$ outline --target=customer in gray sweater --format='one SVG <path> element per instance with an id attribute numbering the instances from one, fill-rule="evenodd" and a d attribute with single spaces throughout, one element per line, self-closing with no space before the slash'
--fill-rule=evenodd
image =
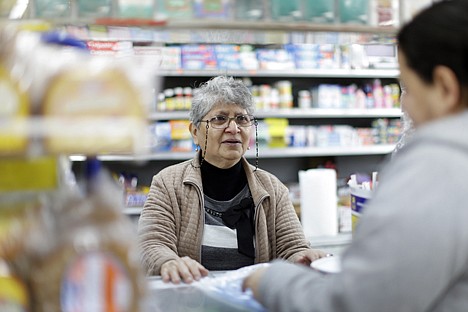
<path id="1" fill-rule="evenodd" d="M 270 311 L 353 311 L 357 312 L 434 311 L 468 311 L 468 52 L 468 1 L 440 1 L 418 15 L 398 33 L 401 78 L 407 88 L 405 108 L 415 124 L 416 130 L 410 140 L 391 161 L 381 173 L 379 186 L 360 220 L 351 244 L 342 257 L 342 269 L 340 273 L 324 275 L 311 269 L 277 261 L 267 268 L 256 271 L 245 279 L 243 287 L 252 289 L 255 297 Z"/>

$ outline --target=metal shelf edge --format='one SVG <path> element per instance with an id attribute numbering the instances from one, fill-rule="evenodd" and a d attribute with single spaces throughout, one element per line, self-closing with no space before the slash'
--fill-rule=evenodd
<path id="1" fill-rule="evenodd" d="M 395 149 L 395 144 L 384 144 L 380 145 L 376 145 L 349 147 L 300 147 L 272 148 L 260 149 L 259 158 L 292 158 L 307 157 L 330 156 L 342 156 L 365 155 L 383 155 L 391 153 Z M 192 158 L 195 152 L 162 152 L 144 155 L 99 155 L 98 159 L 102 161 L 140 161 L 142 162 L 158 160 L 187 160 Z M 69 157 L 71 161 L 82 161 L 86 159 L 86 156 L 80 155 L 71 155 Z M 251 150 L 245 154 L 246 158 L 255 158 L 255 151 Z"/>

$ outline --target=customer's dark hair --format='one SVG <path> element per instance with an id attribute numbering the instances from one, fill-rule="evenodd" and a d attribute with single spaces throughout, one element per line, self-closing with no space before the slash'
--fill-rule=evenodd
<path id="1" fill-rule="evenodd" d="M 468 87 L 468 0 L 448 0 L 436 3 L 415 16 L 414 19 L 404 26 L 400 31 L 397 37 L 400 51 L 405 55 L 408 66 L 418 74 L 422 80 L 428 83 L 433 83 L 433 71 L 436 66 L 441 65 L 448 67 L 454 72 L 462 88 Z"/>

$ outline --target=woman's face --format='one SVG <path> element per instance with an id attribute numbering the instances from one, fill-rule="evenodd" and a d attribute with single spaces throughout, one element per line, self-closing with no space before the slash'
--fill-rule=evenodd
<path id="1" fill-rule="evenodd" d="M 203 151 L 206 149 L 205 160 L 211 164 L 219 168 L 229 168 L 236 164 L 245 153 L 248 148 L 251 134 L 253 126 L 245 127 L 239 127 L 233 119 L 225 129 L 215 129 L 209 123 L 208 132 L 208 138 L 206 139 L 206 122 L 201 122 L 199 130 L 191 123 L 190 130 L 195 144 L 199 145 Z M 221 115 L 231 118 L 239 115 L 243 115 L 247 114 L 246 110 L 236 105 L 221 104 L 216 106 L 201 119 L 205 120 L 209 120 L 213 117 Z M 205 148 L 205 141 L 207 142 Z"/>

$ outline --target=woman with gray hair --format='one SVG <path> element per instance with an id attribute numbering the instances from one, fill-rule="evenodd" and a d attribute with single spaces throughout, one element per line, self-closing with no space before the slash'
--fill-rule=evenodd
<path id="1" fill-rule="evenodd" d="M 153 177 L 150 191 L 139 220 L 139 233 L 143 262 L 148 275 L 161 275 L 164 282 L 178 283 L 182 281 L 188 283 L 207 275 L 209 270 L 232 270 L 245 266 L 281 258 L 292 262 L 308 264 L 326 254 L 310 248 L 288 195 L 288 189 L 273 175 L 258 168 L 258 144 L 256 139 L 256 164 L 254 168 L 243 156 L 248 149 L 253 128 L 257 129 L 257 123 L 253 115 L 254 105 L 250 90 L 241 82 L 230 77 L 218 76 L 203 84 L 195 91 L 190 114 L 190 131 L 198 151 L 193 159 L 165 168 Z"/>

